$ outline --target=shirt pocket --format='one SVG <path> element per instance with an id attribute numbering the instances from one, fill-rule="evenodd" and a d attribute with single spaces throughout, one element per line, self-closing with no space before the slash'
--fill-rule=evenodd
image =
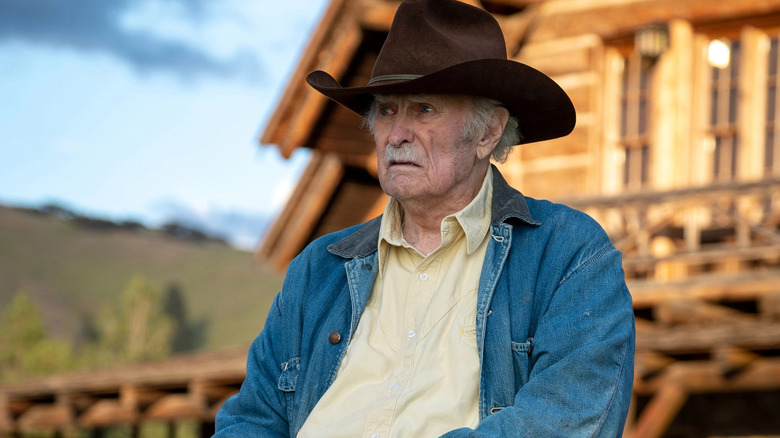
<path id="1" fill-rule="evenodd" d="M 530 356 L 533 346 L 533 338 L 529 338 L 524 342 L 511 342 L 511 346 L 513 353 L 513 357 L 515 377 L 515 381 L 519 384 L 518 388 L 526 384 L 528 381 L 530 373 Z"/>
<path id="2" fill-rule="evenodd" d="M 472 325 L 460 325 L 460 336 L 462 340 L 466 341 L 470 345 L 476 348 L 477 347 L 476 334 L 476 324 Z"/>

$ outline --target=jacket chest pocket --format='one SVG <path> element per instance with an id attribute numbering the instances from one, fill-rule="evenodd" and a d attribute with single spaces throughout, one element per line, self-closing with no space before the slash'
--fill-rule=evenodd
<path id="1" fill-rule="evenodd" d="M 521 387 L 528 382 L 530 371 L 529 357 L 533 346 L 533 338 L 528 338 L 526 342 L 511 342 L 511 346 L 513 353 L 513 357 L 515 380 L 518 384 L 517 388 Z"/>
<path id="2" fill-rule="evenodd" d="M 293 400 L 298 376 L 300 368 L 300 357 L 293 357 L 280 365 L 281 371 L 278 382 L 278 389 L 284 393 L 286 408 L 287 418 L 292 420 L 294 413 L 294 409 L 295 405 Z"/>
<path id="3" fill-rule="evenodd" d="M 291 357 L 288 361 L 281 364 L 281 371 L 278 382 L 278 389 L 284 392 L 294 392 L 300 367 L 300 357 Z"/>

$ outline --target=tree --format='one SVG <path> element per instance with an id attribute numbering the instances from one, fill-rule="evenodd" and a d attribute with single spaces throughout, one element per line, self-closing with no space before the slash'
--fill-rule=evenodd
<path id="1" fill-rule="evenodd" d="M 179 353 L 196 350 L 204 343 L 204 336 L 207 326 L 207 321 L 192 321 L 189 314 L 189 310 L 186 301 L 186 296 L 183 292 L 179 284 L 173 283 L 166 290 L 164 310 L 175 322 L 174 330 L 171 341 L 172 353 Z"/>
<path id="2" fill-rule="evenodd" d="M 170 354 L 172 337 L 175 327 L 175 320 L 167 315 L 163 306 L 161 291 L 153 286 L 142 276 L 134 276 L 124 291 L 120 305 L 116 308 L 104 308 L 99 316 L 100 344 L 102 354 L 110 356 L 101 358 L 98 362 L 134 362 L 165 357 Z"/>
<path id="3" fill-rule="evenodd" d="M 38 308 L 25 292 L 20 292 L 14 298 L 9 308 L 5 311 L 0 319 L 0 379 L 5 380 L 20 378 L 30 375 L 44 374 L 62 371 L 72 367 L 73 359 L 71 346 L 66 342 L 50 338 L 47 334 Z"/>

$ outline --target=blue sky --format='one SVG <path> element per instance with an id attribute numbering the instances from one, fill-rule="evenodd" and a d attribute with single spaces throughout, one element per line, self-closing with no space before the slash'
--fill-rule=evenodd
<path id="1" fill-rule="evenodd" d="M 299 0 L 283 2 L 267 0 L 0 0 L 0 204 L 34 207 L 53 202 L 81 213 L 114 220 L 136 220 L 153 227 L 174 219 L 226 237 L 236 246 L 252 250 L 265 226 L 283 204 L 307 159 L 304 151 L 285 161 L 274 147 L 261 147 L 257 140 L 326 5 L 327 0 Z"/>

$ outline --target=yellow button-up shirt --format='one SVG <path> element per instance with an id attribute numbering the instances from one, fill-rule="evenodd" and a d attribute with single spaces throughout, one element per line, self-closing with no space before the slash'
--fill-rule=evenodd
<path id="1" fill-rule="evenodd" d="M 492 169 L 489 169 L 480 191 L 473 201 L 461 211 L 446 217 L 441 224 L 442 245 L 425 257 L 405 241 L 402 230 L 402 209 L 392 198 L 385 209 L 379 237 L 379 275 L 334 382 L 317 404 L 297 437 L 355 437 L 378 438 L 401 437 L 435 437 L 458 427 L 476 427 L 479 421 L 478 407 L 480 370 L 476 341 L 476 308 L 478 284 L 488 240 L 492 194 Z"/>

